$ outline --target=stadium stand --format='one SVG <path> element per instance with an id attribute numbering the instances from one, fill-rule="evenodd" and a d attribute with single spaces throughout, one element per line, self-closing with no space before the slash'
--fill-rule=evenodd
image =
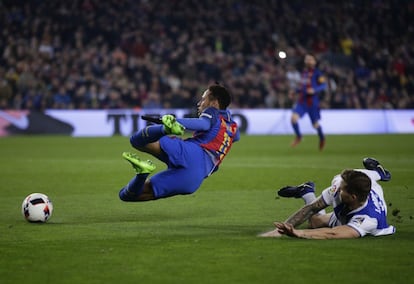
<path id="1" fill-rule="evenodd" d="M 414 1 L 355 1 L 259 1 L 237 0 L 210 1 L 84 0 L 65 1 L 43 0 L 2 0 L 0 7 L 0 109 L 105 109 L 128 108 L 189 108 L 193 106 L 194 95 L 211 82 L 218 81 L 231 88 L 234 98 L 233 108 L 290 108 L 292 103 L 289 92 L 297 83 L 302 57 L 307 52 L 314 53 L 329 81 L 329 89 L 323 96 L 322 108 L 382 109 L 386 108 L 399 109 L 414 108 L 414 20 Z M 285 51 L 288 56 L 284 59 L 277 56 L 279 50 Z"/>

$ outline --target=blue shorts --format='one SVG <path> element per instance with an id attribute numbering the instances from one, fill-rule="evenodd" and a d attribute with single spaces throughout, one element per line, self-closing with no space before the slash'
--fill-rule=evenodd
<path id="1" fill-rule="evenodd" d="M 156 174 L 150 178 L 151 183 L 154 191 L 154 195 L 156 199 L 177 195 L 191 194 L 199 188 L 202 182 L 209 174 L 214 165 L 210 157 L 198 144 L 191 142 L 187 142 L 179 138 L 164 136 L 159 140 L 161 148 L 164 152 L 159 159 L 167 164 L 167 169 Z"/>
<path id="2" fill-rule="evenodd" d="M 321 117 L 320 114 L 320 109 L 318 105 L 307 106 L 306 103 L 297 103 L 293 109 L 293 111 L 297 113 L 298 114 L 300 118 L 304 116 L 305 113 L 309 113 L 308 114 L 312 123 L 313 124 L 319 121 Z"/>

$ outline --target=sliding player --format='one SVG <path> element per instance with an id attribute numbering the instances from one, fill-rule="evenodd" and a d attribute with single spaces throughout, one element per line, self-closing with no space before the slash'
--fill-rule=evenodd
<path id="1" fill-rule="evenodd" d="M 283 197 L 303 198 L 305 205 L 284 222 L 275 222 L 276 229 L 259 235 L 265 237 L 278 237 L 285 235 L 298 238 L 315 239 L 343 239 L 363 237 L 367 235 L 378 236 L 389 235 L 395 233 L 395 228 L 387 223 L 387 207 L 382 188 L 378 181 L 387 181 L 391 180 L 391 174 L 376 160 L 372 158 L 366 158 L 362 161 L 366 169 L 347 169 L 333 178 L 331 186 L 322 191 L 321 197 L 316 198 L 313 181 L 296 186 L 288 186 L 279 190 L 278 194 Z M 294 228 L 307 220 L 311 229 L 298 229 Z M 326 214 L 324 209 L 329 206 L 333 206 L 333 212 Z"/>

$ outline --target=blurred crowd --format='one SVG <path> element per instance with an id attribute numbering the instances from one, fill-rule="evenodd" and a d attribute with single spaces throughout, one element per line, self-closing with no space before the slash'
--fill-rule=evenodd
<path id="1" fill-rule="evenodd" d="M 271 0 L 267 1 L 229 0 L 212 1 L 182 0 L 155 1 L 147 0 L 75 0 L 71 1 L 41 0 L 2 0 L 0 6 L 0 109 L 27 109 L 36 110 L 53 109 L 192 108 L 206 86 L 216 81 L 230 88 L 234 98 L 232 108 L 291 108 L 294 99 L 292 93 L 299 81 L 304 53 L 311 52 L 318 58 L 318 65 L 327 77 L 329 88 L 322 96 L 322 108 L 383 109 L 405 109 L 414 107 L 414 3 L 408 0 L 328 1 Z M 285 58 L 279 56 L 280 50 L 286 54 Z"/>

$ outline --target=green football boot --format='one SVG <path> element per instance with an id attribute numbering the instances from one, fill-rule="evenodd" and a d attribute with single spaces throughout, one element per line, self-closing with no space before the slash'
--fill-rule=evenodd
<path id="1" fill-rule="evenodd" d="M 145 161 L 140 159 L 136 154 L 128 152 L 123 152 L 122 157 L 123 155 L 123 158 L 130 162 L 137 174 L 143 174 L 147 173 L 149 174 L 153 172 L 156 168 L 156 166 L 149 160 Z"/>
<path id="2" fill-rule="evenodd" d="M 162 122 L 164 126 L 165 131 L 167 134 L 182 135 L 184 134 L 185 127 L 178 122 L 177 122 L 175 117 L 172 115 L 168 115 L 170 114 L 162 116 Z"/>

